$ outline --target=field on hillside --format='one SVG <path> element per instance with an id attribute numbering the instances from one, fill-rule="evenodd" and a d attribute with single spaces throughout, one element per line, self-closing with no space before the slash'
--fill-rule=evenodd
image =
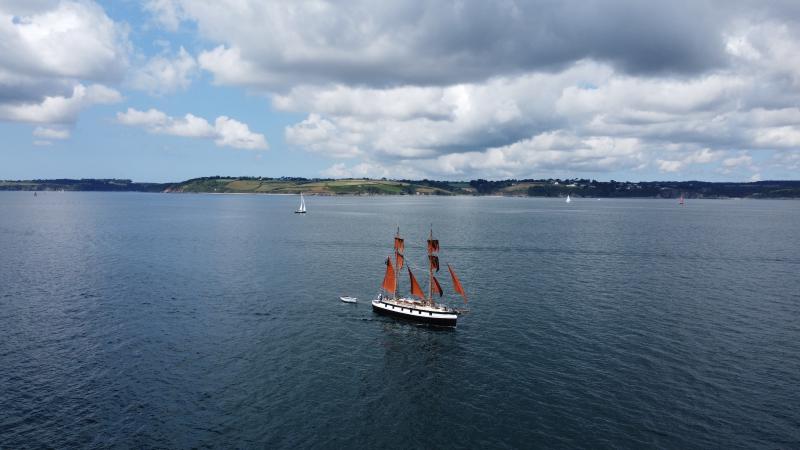
<path id="1" fill-rule="evenodd" d="M 322 195 L 332 195 L 345 194 L 349 195 L 386 194 L 395 195 L 402 194 L 453 195 L 455 191 L 421 184 L 396 181 L 358 179 L 320 180 L 299 181 L 284 179 L 245 179 L 223 178 L 205 178 L 186 181 L 174 186 L 169 190 L 173 192 L 249 193 L 292 194 L 304 193 Z"/>

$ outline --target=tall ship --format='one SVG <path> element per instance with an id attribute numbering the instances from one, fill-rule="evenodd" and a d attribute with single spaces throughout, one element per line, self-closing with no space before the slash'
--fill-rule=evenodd
<path id="1" fill-rule="evenodd" d="M 400 237 L 399 228 L 394 239 L 394 263 L 391 255 L 385 260 L 386 268 L 380 294 L 372 301 L 373 311 L 391 316 L 434 325 L 456 327 L 459 315 L 464 311 L 449 307 L 436 301 L 434 296 L 442 297 L 444 293 L 441 285 L 435 275 L 440 270 L 439 255 L 439 240 L 434 238 L 431 230 L 427 244 L 428 275 L 429 281 L 427 294 L 423 290 L 410 268 L 405 261 L 404 250 L 404 239 Z M 399 297 L 399 272 L 405 267 L 408 273 L 410 296 Z M 467 296 L 460 281 L 452 267 L 448 263 L 447 267 L 453 283 L 454 291 L 461 295 L 466 303 Z"/>

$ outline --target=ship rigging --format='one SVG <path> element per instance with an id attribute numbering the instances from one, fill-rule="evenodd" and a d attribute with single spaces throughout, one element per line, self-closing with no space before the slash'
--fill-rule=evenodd
<path id="1" fill-rule="evenodd" d="M 428 279 L 428 291 L 426 295 L 412 271 L 410 266 L 406 263 L 404 239 L 400 235 L 398 227 L 394 240 L 394 263 L 391 254 L 385 261 L 386 268 L 380 294 L 372 302 L 373 310 L 378 313 L 429 324 L 445 326 L 456 326 L 458 318 L 465 310 L 455 309 L 436 301 L 435 294 L 441 298 L 445 292 L 436 276 L 440 269 L 439 250 L 439 240 L 433 238 L 432 228 L 427 241 Z M 399 272 L 405 267 L 408 273 L 410 297 L 399 297 Z M 467 295 L 452 266 L 448 263 L 447 267 L 453 283 L 453 288 L 467 303 Z"/>

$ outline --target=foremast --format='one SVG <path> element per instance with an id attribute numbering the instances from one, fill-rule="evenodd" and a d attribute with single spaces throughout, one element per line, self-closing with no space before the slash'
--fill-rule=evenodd
<path id="1" fill-rule="evenodd" d="M 393 264 L 391 254 L 385 261 L 386 267 L 385 276 L 381 288 L 388 293 L 386 294 L 391 294 L 391 298 L 396 300 L 398 298 L 399 286 L 399 271 L 403 268 L 405 264 L 403 252 L 404 252 L 404 241 L 400 236 L 398 227 L 394 240 L 394 264 Z"/>
<path id="2" fill-rule="evenodd" d="M 433 238 L 432 227 L 427 242 L 427 251 L 429 266 L 429 290 L 428 297 L 425 302 L 430 306 L 434 306 L 436 302 L 434 301 L 433 294 L 436 293 L 441 297 L 443 292 L 440 284 L 434 275 L 434 271 L 439 272 L 439 259 L 438 255 L 439 249 L 439 240 Z"/>

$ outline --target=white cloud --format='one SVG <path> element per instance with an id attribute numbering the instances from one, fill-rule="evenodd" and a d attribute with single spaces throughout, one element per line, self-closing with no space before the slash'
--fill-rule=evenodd
<path id="1" fill-rule="evenodd" d="M 755 131 L 755 136 L 754 143 L 762 147 L 785 148 L 796 149 L 800 148 L 800 122 L 796 125 L 790 126 L 771 127 L 759 129 Z"/>
<path id="2" fill-rule="evenodd" d="M 122 124 L 126 125 L 143 127 L 151 133 L 171 135 L 184 137 L 205 138 L 212 138 L 216 136 L 216 132 L 213 126 L 210 125 L 207 120 L 190 114 L 190 113 L 181 118 L 173 118 L 158 110 L 152 109 L 145 111 L 140 111 L 129 107 L 126 112 L 117 113 L 117 121 Z"/>
<path id="3" fill-rule="evenodd" d="M 39 126 L 34 129 L 33 136 L 48 139 L 65 139 L 69 138 L 70 134 L 70 130 L 65 128 L 45 127 Z"/>
<path id="4" fill-rule="evenodd" d="M 787 78 L 795 88 L 800 87 L 800 62 L 797 58 L 800 48 L 796 26 L 791 26 L 787 23 L 774 20 L 751 21 L 745 20 L 739 20 L 726 35 L 726 50 L 742 64 L 741 69 L 776 75 Z"/>
<path id="5" fill-rule="evenodd" d="M 670 79 L 641 80 L 615 74 L 610 67 L 592 62 L 581 62 L 560 72 L 494 79 L 485 83 L 423 88 L 404 87 L 380 90 L 339 86 L 315 88 L 304 86 L 274 98 L 273 104 L 277 109 L 296 110 L 310 109 L 317 111 L 300 123 L 286 128 L 286 141 L 333 158 L 365 157 L 373 160 L 425 160 L 427 167 L 437 167 L 443 175 L 461 174 L 466 169 L 479 175 L 481 167 L 506 176 L 523 176 L 535 170 L 552 168 L 540 156 L 522 157 L 523 152 L 540 152 L 545 136 L 561 143 L 564 151 L 575 150 L 572 156 L 586 154 L 586 143 L 635 142 L 642 151 L 630 165 L 614 156 L 615 146 L 605 145 L 595 147 L 593 157 L 579 161 L 560 153 L 549 155 L 567 171 L 608 171 L 614 169 L 612 162 L 619 163 L 618 169 L 640 168 L 651 160 L 660 171 L 679 171 L 691 165 L 710 163 L 722 157 L 722 150 L 708 147 L 701 137 L 709 136 L 709 130 L 724 136 L 735 124 L 730 121 L 715 125 L 716 105 L 730 104 L 744 82 L 735 78 L 713 75 L 678 82 Z M 672 134 L 682 134 L 683 143 L 674 144 L 667 138 Z M 649 159 L 658 153 L 663 157 Z M 438 162 L 430 166 L 431 158 Z"/>
<path id="6" fill-rule="evenodd" d="M 0 104 L 0 119 L 37 123 L 71 123 L 75 121 L 80 111 L 93 105 L 115 103 L 121 101 L 122 97 L 118 91 L 99 84 L 87 86 L 78 83 L 73 89 L 71 96 L 47 96 L 40 103 Z"/>
<path id="7" fill-rule="evenodd" d="M 800 109 L 785 102 L 795 94 L 791 89 L 775 97 L 761 96 L 762 80 L 773 73 L 727 70 L 685 78 L 658 77 L 644 78 L 618 73 L 610 66 L 590 61 L 581 61 L 563 70 L 491 79 L 485 82 L 439 87 L 403 87 L 376 89 L 341 86 L 300 86 L 272 98 L 274 108 L 292 111 L 312 110 L 307 119 L 286 129 L 286 141 L 333 158 L 357 158 L 383 167 L 425 161 L 427 175 L 453 176 L 468 172 L 481 175 L 481 167 L 497 176 L 524 176 L 544 168 L 536 158 L 507 158 L 508 153 L 492 150 L 528 141 L 545 133 L 574 136 L 579 139 L 636 140 L 642 153 L 633 165 L 612 157 L 576 164 L 568 158 L 555 158 L 564 171 L 598 172 L 650 167 L 661 172 L 701 174 L 714 168 L 713 164 L 743 149 L 798 151 L 800 144 Z M 520 145 L 518 152 L 537 151 L 530 146 Z M 596 163 L 601 161 L 615 161 L 616 166 Z M 447 162 L 460 162 L 455 167 Z"/>
<path id="8" fill-rule="evenodd" d="M 215 74 L 215 82 L 219 84 L 253 86 L 264 86 L 279 82 L 277 78 L 269 75 L 259 73 L 252 62 L 242 59 L 239 48 L 227 48 L 223 46 L 218 46 L 212 50 L 203 52 L 198 55 L 198 60 L 200 67 Z"/>
<path id="9" fill-rule="evenodd" d="M 362 178 L 367 177 L 372 178 L 415 179 L 423 178 L 427 172 L 418 170 L 410 165 L 399 163 L 391 165 L 373 161 L 366 161 L 351 166 L 347 166 L 343 163 L 336 163 L 330 167 L 321 171 L 321 176 L 332 178 Z"/>
<path id="10" fill-rule="evenodd" d="M 321 175 L 325 177 L 334 178 L 347 178 L 352 176 L 350 171 L 347 166 L 343 163 L 336 163 L 328 168 L 321 171 Z"/>
<path id="11" fill-rule="evenodd" d="M 800 171 L 800 152 L 795 152 L 793 153 L 781 153 L 773 156 L 771 164 L 774 168 L 792 173 L 791 178 L 796 178 L 796 171 Z"/>
<path id="12" fill-rule="evenodd" d="M 187 113 L 182 119 L 170 119 L 168 125 L 162 128 L 159 132 L 163 134 L 169 134 L 177 136 L 202 138 L 215 136 L 218 132 L 204 119 Z"/>
<path id="13" fill-rule="evenodd" d="M 656 162 L 660 171 L 665 172 L 676 172 L 680 171 L 688 166 L 696 164 L 706 164 L 717 160 L 725 153 L 721 151 L 711 151 L 708 147 L 700 150 L 682 155 L 680 160 L 671 160 L 657 159 Z"/>
<path id="14" fill-rule="evenodd" d="M 146 91 L 154 95 L 161 95 L 187 89 L 190 85 L 197 70 L 197 64 L 194 58 L 181 46 L 179 52 L 172 58 L 167 55 L 157 55 L 148 60 L 142 67 L 135 71 L 130 84 L 135 88 Z"/>
<path id="15" fill-rule="evenodd" d="M 731 168 L 743 166 L 748 167 L 752 166 L 752 157 L 746 154 L 741 154 L 741 155 L 734 157 L 727 158 L 722 161 L 722 165 L 727 168 Z"/>
<path id="16" fill-rule="evenodd" d="M 186 0 L 152 0 L 144 4 L 155 20 L 174 30 L 184 19 L 195 23 L 202 36 L 217 47 L 199 56 L 200 63 L 221 83 L 245 84 L 249 87 L 285 88 L 298 84 L 338 83 L 376 87 L 403 85 L 442 86 L 559 67 L 587 57 L 606 62 L 623 71 L 635 73 L 696 73 L 724 62 L 724 43 L 718 31 L 722 21 L 716 17 L 714 8 L 688 0 L 645 6 L 618 0 L 588 3 L 572 0 L 555 3 L 543 1 L 475 3 L 452 0 L 424 3 L 396 0 L 379 1 L 359 0 L 344 3 L 322 0 L 312 2 L 240 0 L 201 2 Z M 640 39 L 644 29 L 651 38 Z M 264 30 L 268 30 L 269 39 L 264 39 Z M 620 22 L 637 26 L 619 26 Z"/>
<path id="17" fill-rule="evenodd" d="M 215 128 L 216 134 L 215 143 L 219 146 L 227 146 L 245 149 L 267 149 L 268 147 L 265 137 L 261 134 L 251 132 L 246 124 L 224 116 L 219 116 L 215 122 Z"/>
<path id="18" fill-rule="evenodd" d="M 540 171 L 551 171 L 555 169 L 570 171 L 597 171 L 602 172 L 623 168 L 631 170 L 635 169 L 643 164 L 644 156 L 640 142 L 634 138 L 612 138 L 601 136 L 580 137 L 561 131 L 557 132 L 546 132 L 510 145 L 488 149 L 482 152 L 454 153 L 441 156 L 434 161 L 434 165 L 440 173 L 459 175 L 472 175 L 480 173 L 487 173 L 494 177 L 513 177 L 519 174 L 530 174 Z"/>
<path id="19" fill-rule="evenodd" d="M 485 83 L 423 88 L 401 87 L 379 90 L 339 86 L 314 88 L 307 86 L 292 90 L 288 94 L 276 97 L 273 104 L 276 108 L 291 110 L 312 107 L 315 112 L 299 124 L 287 128 L 287 141 L 330 156 L 351 157 L 367 154 L 392 158 L 430 158 L 442 153 L 472 151 L 510 144 L 529 137 L 536 132 L 554 128 L 561 120 L 553 112 L 553 106 L 564 88 L 582 81 L 599 82 L 609 75 L 608 67 L 585 61 L 559 73 L 529 74 L 511 78 L 496 78 Z"/>
<path id="20" fill-rule="evenodd" d="M 125 113 L 119 112 L 117 114 L 117 121 L 122 124 L 134 126 L 142 126 L 149 128 L 153 131 L 159 132 L 162 127 L 173 119 L 168 116 L 164 113 L 155 109 L 150 109 L 146 111 L 140 111 L 129 107 Z"/>
<path id="21" fill-rule="evenodd" d="M 745 151 L 739 151 L 728 157 L 723 159 L 720 166 L 717 170 L 717 172 L 727 175 L 736 174 L 741 177 L 751 178 L 754 177 L 760 178 L 761 167 L 755 163 L 753 157 Z M 748 173 L 751 175 L 748 177 Z"/>
<path id="22" fill-rule="evenodd" d="M 185 15 L 178 3 L 171 0 L 146 0 L 143 6 L 145 10 L 149 12 L 158 24 L 170 31 L 177 31 L 180 25 L 181 21 L 185 19 Z"/>
<path id="23" fill-rule="evenodd" d="M 685 164 L 681 161 L 675 160 L 664 160 L 658 159 L 656 162 L 660 171 L 665 172 L 677 172 L 683 168 Z"/>
<path id="24" fill-rule="evenodd" d="M 358 146 L 365 138 L 356 132 L 342 132 L 332 121 L 321 118 L 318 114 L 310 114 L 308 118 L 296 125 L 286 128 L 285 135 L 286 141 L 292 144 L 302 146 L 312 151 L 336 158 L 349 158 L 357 156 L 362 153 Z"/>
<path id="25" fill-rule="evenodd" d="M 357 116 L 371 118 L 388 118 L 403 120 L 424 117 L 435 119 L 449 119 L 457 106 L 455 101 L 447 100 L 448 91 L 441 88 L 428 88 L 409 86 L 387 89 L 350 88 L 341 85 L 326 89 L 320 89 L 308 86 L 300 86 L 293 89 L 287 94 L 273 97 L 273 105 L 280 110 L 297 111 L 314 111 L 321 114 Z"/>
<path id="26" fill-rule="evenodd" d="M 285 128 L 285 142 L 334 160 L 324 174 L 339 176 L 415 174 L 429 176 L 522 176 L 563 172 L 604 173 L 619 171 L 666 172 L 683 176 L 757 169 L 752 160 L 745 164 L 742 155 L 758 151 L 784 155 L 800 153 L 800 37 L 787 5 L 692 1 L 656 5 L 612 0 L 604 2 L 506 2 L 484 3 L 446 1 L 432 3 L 355 1 L 350 3 L 231 0 L 200 2 L 182 0 L 151 0 L 146 7 L 167 29 L 179 29 L 181 21 L 191 21 L 209 47 L 197 53 L 197 66 L 212 74 L 215 83 L 242 87 L 271 95 L 273 109 L 303 114 L 304 119 Z"/>
<path id="27" fill-rule="evenodd" d="M 100 6 L 89 0 L 76 1 L 60 0 L 61 1 L 0 2 L 0 120 L 20 121 L 42 123 L 73 123 L 81 110 L 92 105 L 118 101 L 121 97 L 118 92 L 106 86 L 121 79 L 128 67 L 129 42 L 127 38 L 127 27 L 116 23 L 108 17 Z"/>
<path id="28" fill-rule="evenodd" d="M 117 113 L 117 121 L 125 125 L 141 127 L 151 133 L 187 137 L 213 139 L 216 145 L 243 149 L 264 150 L 268 149 L 268 144 L 265 137 L 261 134 L 251 132 L 248 125 L 225 116 L 218 117 L 212 127 L 206 119 L 188 114 L 181 118 L 175 118 L 153 108 L 143 112 L 129 107 L 127 111 Z"/>
<path id="29" fill-rule="evenodd" d="M 124 28 L 116 25 L 95 2 L 87 1 L 64 1 L 53 3 L 53 8 L 45 8 L 20 16 L 12 7 L 0 5 L 0 39 L 3 43 L 3 50 L 0 54 L 0 66 L 20 76 L 64 77 L 103 81 L 117 78 L 123 74 L 127 60 L 127 38 Z"/>
<path id="30" fill-rule="evenodd" d="M 564 132 L 546 132 L 510 145 L 478 151 L 444 154 L 433 158 L 403 159 L 388 162 L 368 161 L 348 166 L 342 163 L 337 163 L 325 170 L 322 175 L 337 177 L 355 176 L 388 177 L 394 178 L 443 176 L 449 179 L 462 179 L 472 177 L 502 178 L 531 176 L 535 173 L 551 173 L 558 170 L 577 171 L 608 171 L 621 168 L 636 170 L 641 167 L 646 157 L 637 139 L 615 139 L 604 137 L 581 138 Z"/>

